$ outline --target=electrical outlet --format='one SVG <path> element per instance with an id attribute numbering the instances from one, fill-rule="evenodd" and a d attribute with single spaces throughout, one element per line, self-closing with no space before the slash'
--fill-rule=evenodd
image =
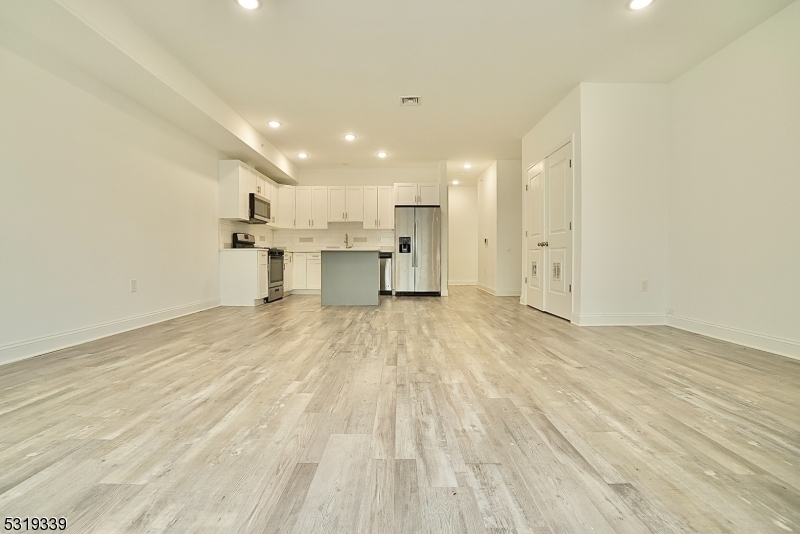
<path id="1" fill-rule="evenodd" d="M 130 281 L 130 291 L 133 292 L 137 292 L 138 288 L 138 281 L 135 279 L 134 279 Z"/>
<path id="2" fill-rule="evenodd" d="M 259 240 L 261 241 L 265 241 L 266 237 L 264 236 L 259 236 Z"/>
<path id="3" fill-rule="evenodd" d="M 641 291 L 643 292 L 647 292 L 649 289 L 649 283 L 647 280 L 643 280 L 641 283 Z"/>

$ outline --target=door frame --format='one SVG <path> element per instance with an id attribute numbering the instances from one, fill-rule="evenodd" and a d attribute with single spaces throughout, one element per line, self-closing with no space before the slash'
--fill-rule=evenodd
<path id="1" fill-rule="evenodd" d="M 528 197 L 526 188 L 528 171 L 572 142 L 573 179 L 572 198 L 572 218 L 573 228 L 571 236 L 572 258 L 572 276 L 571 311 L 570 322 L 576 325 L 578 312 L 575 304 L 580 301 L 580 268 L 579 264 L 580 256 L 580 244 L 581 218 L 579 205 L 581 181 L 580 176 L 580 160 L 576 152 L 577 143 L 575 134 L 571 134 L 555 145 L 535 161 L 523 169 L 520 178 L 522 201 L 522 221 L 521 244 L 523 252 L 521 270 L 522 276 L 520 280 L 521 288 L 520 304 L 527 306 L 527 285 L 525 281 L 528 265 L 527 243 L 526 232 L 528 228 Z"/>

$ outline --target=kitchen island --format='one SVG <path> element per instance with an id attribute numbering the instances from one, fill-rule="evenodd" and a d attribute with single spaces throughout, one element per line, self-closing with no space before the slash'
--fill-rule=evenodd
<path id="1" fill-rule="evenodd" d="M 349 248 L 351 249 L 322 249 L 321 254 L 321 302 L 323 306 L 366 305 L 379 305 L 380 270 L 379 249 Z"/>

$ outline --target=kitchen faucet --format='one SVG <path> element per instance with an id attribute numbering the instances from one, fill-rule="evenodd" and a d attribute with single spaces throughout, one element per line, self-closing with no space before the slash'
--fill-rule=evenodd
<path id="1" fill-rule="evenodd" d="M 348 249 L 353 248 L 353 244 L 349 243 L 349 238 L 347 232 L 345 235 L 345 240 L 346 248 Z"/>

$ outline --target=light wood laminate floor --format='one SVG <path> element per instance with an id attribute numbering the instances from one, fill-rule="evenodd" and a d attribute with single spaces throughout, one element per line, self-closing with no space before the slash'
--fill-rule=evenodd
<path id="1" fill-rule="evenodd" d="M 318 296 L 296 296 L 256 309 L 219 308 L 32 359 L 0 367 L 0 520 L 7 516 L 65 516 L 69 532 L 228 533 L 633 533 L 800 532 L 800 362 L 663 327 L 582 328 L 522 306 L 514 298 L 495 298 L 471 288 L 453 288 L 450 298 L 383 299 L 379 308 L 320 308 Z"/>

